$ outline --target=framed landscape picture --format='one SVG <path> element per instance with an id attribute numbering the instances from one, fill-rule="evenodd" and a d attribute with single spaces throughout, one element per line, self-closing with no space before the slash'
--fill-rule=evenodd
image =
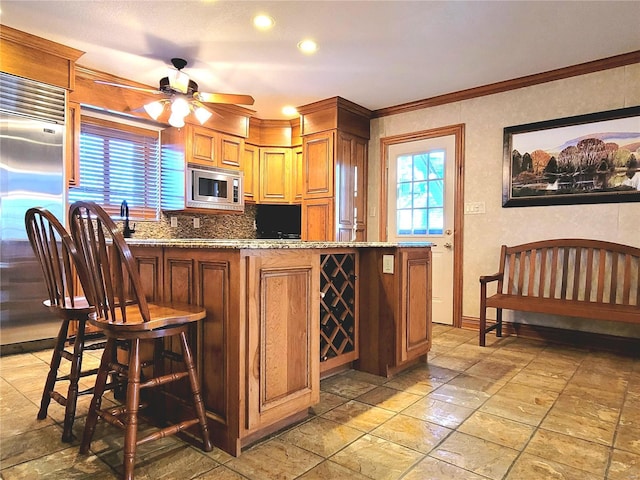
<path id="1" fill-rule="evenodd" d="M 503 207 L 622 202 L 640 202 L 640 106 L 620 109 L 504 128 L 503 181 Z"/>

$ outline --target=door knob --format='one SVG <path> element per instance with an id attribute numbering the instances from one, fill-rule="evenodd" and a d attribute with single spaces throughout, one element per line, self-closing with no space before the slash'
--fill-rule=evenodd
<path id="1" fill-rule="evenodd" d="M 445 244 L 444 242 L 444 247 L 450 249 L 452 248 L 452 243 L 448 242 L 446 242 Z"/>

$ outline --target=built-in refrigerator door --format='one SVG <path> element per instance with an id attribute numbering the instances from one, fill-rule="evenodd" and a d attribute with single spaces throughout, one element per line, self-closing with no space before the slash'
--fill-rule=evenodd
<path id="1" fill-rule="evenodd" d="M 64 224 L 65 220 L 63 145 L 64 125 L 4 113 L 0 113 L 0 323 L 0 342 L 3 346 L 56 337 L 60 321 L 41 304 L 48 296 L 40 267 L 31 249 L 25 229 L 24 216 L 27 208 L 41 206 L 51 210 Z"/>

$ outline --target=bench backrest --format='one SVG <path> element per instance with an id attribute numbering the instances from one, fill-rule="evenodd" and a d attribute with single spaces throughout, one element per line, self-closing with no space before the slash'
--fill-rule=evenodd
<path id="1" fill-rule="evenodd" d="M 500 270 L 504 278 L 498 283 L 498 292 L 508 294 L 591 302 L 640 306 L 640 248 L 610 242 L 582 239 L 556 239 L 525 244 L 509 247 L 502 245 Z"/>

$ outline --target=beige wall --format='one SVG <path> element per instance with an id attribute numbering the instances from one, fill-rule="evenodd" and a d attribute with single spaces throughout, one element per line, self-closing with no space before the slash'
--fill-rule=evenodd
<path id="1" fill-rule="evenodd" d="M 369 179 L 368 202 L 378 210 L 380 181 L 380 138 L 455 124 L 465 124 L 465 167 L 464 194 L 465 202 L 485 202 L 486 214 L 464 216 L 463 316 L 477 318 L 479 314 L 479 276 L 497 271 L 500 244 L 517 244 L 549 238 L 578 237 L 606 240 L 640 247 L 640 203 L 631 203 L 502 208 L 503 127 L 640 105 L 640 63 L 628 66 L 473 99 L 377 119 L 372 122 L 369 150 Z M 506 319 L 551 326 L 640 337 L 640 327 L 636 326 L 530 314 L 506 312 Z M 378 238 L 379 215 L 368 218 L 369 241 Z"/>

